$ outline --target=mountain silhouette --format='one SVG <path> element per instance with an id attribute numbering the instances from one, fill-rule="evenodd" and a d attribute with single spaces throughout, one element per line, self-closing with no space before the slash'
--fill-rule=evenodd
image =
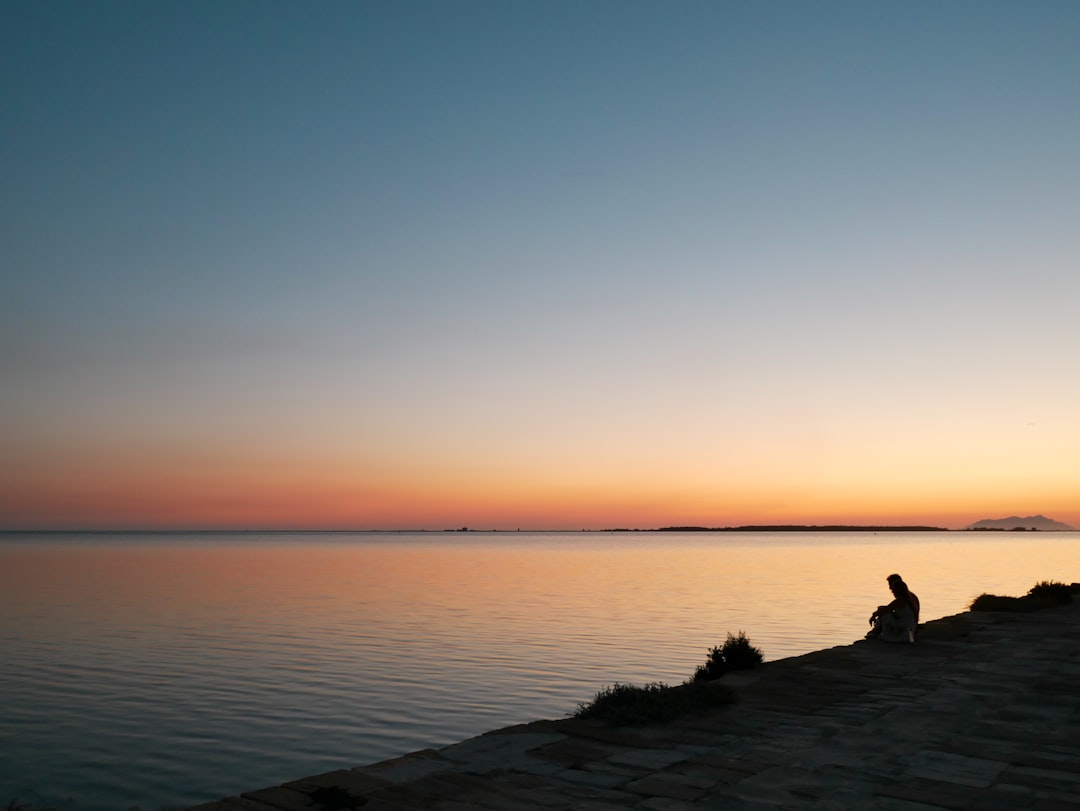
<path id="1" fill-rule="evenodd" d="M 999 519 L 983 519 L 969 526 L 969 530 L 987 529 L 1008 530 L 1020 529 L 1046 531 L 1072 531 L 1073 527 L 1046 517 L 1040 514 L 1026 517 L 1013 516 Z"/>

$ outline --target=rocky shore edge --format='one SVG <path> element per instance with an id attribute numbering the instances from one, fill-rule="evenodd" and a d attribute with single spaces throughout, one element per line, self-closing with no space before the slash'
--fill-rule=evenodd
<path id="1" fill-rule="evenodd" d="M 499 729 L 441 749 L 426 749 L 382 762 L 324 773 L 194 806 L 190 811 L 436 811 L 548 809 L 681 811 L 691 809 L 883 809 L 891 811 L 942 809 L 1080 809 L 1080 620 L 1080 599 L 1065 606 L 1030 612 L 967 612 L 924 623 L 915 645 L 895 645 L 863 640 L 726 675 L 718 684 L 735 691 L 736 703 L 660 724 L 614 727 L 602 721 L 574 719 L 542 721 Z"/>

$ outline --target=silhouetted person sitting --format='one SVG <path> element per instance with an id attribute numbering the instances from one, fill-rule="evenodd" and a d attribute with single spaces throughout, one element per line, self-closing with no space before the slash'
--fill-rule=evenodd
<path id="1" fill-rule="evenodd" d="M 878 607 L 870 617 L 871 631 L 866 635 L 868 639 L 876 638 L 888 642 L 914 642 L 919 620 L 920 604 L 917 596 L 909 590 L 906 584 L 898 574 L 890 574 L 886 580 L 895 598 L 889 604 Z"/>

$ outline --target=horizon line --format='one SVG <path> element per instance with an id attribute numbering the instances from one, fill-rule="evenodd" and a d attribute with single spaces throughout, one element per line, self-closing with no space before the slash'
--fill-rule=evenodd
<path id="1" fill-rule="evenodd" d="M 274 528 L 246 527 L 180 527 L 158 528 L 150 527 L 46 528 L 0 528 L 0 534 L 146 534 L 254 533 L 277 534 L 303 533 L 308 534 L 361 534 L 428 533 L 444 534 L 459 533 L 513 534 L 522 533 L 569 533 L 706 532 L 769 531 L 968 531 L 968 526 L 957 529 L 941 526 L 914 524 L 747 524 L 743 525 L 721 526 L 675 525 L 659 527 L 626 527 L 618 526 L 599 528 L 475 528 L 471 527 L 445 528 L 320 528 L 308 527 Z"/>

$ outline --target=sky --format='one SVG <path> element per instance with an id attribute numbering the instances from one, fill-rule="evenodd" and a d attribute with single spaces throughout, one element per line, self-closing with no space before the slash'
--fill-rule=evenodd
<path id="1" fill-rule="evenodd" d="M 1080 4 L 1073 2 L 639 2 L 635 0 L 451 2 L 77 2 L 2 0 L 0 21 L 0 528 L 578 529 L 778 523 L 923 524 L 959 528 L 983 518 L 1041 513 L 1080 528 Z"/>

